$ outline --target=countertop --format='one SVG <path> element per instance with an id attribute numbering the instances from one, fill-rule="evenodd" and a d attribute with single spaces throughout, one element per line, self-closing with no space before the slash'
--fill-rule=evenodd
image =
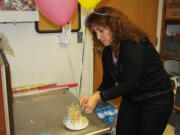
<path id="1" fill-rule="evenodd" d="M 13 106 L 14 110 L 14 119 L 15 131 L 15 135 L 41 135 L 41 133 L 46 133 L 54 135 L 93 135 L 106 133 L 110 131 L 110 127 L 104 122 L 95 114 L 94 113 L 88 114 L 82 114 L 84 115 L 88 118 L 89 122 L 89 123 L 88 127 L 82 130 L 76 131 L 72 131 L 66 128 L 63 124 L 63 119 L 67 112 L 67 107 L 71 105 L 73 103 L 78 105 L 79 101 L 75 96 L 70 93 L 68 89 L 57 89 L 59 90 L 54 90 L 41 92 L 31 93 L 33 94 L 16 95 L 14 98 L 14 102 Z"/>

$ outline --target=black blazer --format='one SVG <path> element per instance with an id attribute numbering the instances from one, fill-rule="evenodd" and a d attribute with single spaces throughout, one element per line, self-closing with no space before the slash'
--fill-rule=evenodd
<path id="1" fill-rule="evenodd" d="M 161 61 L 161 59 L 158 53 L 148 39 L 143 39 L 141 42 L 137 43 L 133 41 L 129 40 L 124 41 L 121 43 L 119 55 L 118 60 L 119 63 L 118 68 L 118 74 L 120 79 L 118 80 L 119 84 L 118 86 L 114 86 L 115 82 L 114 75 L 113 77 L 112 70 L 112 54 L 111 47 L 109 46 L 104 48 L 102 57 L 103 69 L 103 79 L 102 83 L 99 88 L 101 97 L 104 101 L 116 98 L 120 96 L 123 96 L 132 100 L 137 101 L 156 96 L 166 93 L 172 90 L 171 82 L 169 76 L 166 72 Z"/>

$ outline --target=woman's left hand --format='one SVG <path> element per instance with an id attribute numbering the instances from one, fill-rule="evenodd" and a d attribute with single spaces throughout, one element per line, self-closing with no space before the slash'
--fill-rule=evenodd
<path id="1" fill-rule="evenodd" d="M 86 96 L 83 96 L 80 101 L 80 106 L 81 106 L 83 111 L 86 113 L 92 113 L 94 110 L 98 102 L 101 100 L 99 91 L 95 92 L 94 94 Z"/>

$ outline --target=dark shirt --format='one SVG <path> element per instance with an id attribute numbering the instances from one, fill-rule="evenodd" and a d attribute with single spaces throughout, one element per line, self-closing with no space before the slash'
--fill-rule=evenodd
<path id="1" fill-rule="evenodd" d="M 102 59 L 103 65 L 103 81 L 100 87 L 99 87 L 101 99 L 104 101 L 116 98 L 122 96 L 126 97 L 133 100 L 140 100 L 144 99 L 163 94 L 170 91 L 172 87 L 171 84 L 170 79 L 164 68 L 160 57 L 158 53 L 150 42 L 146 39 L 147 40 L 142 40 L 141 42 L 137 43 L 133 41 L 129 40 L 124 41 L 121 43 L 119 55 L 118 74 L 119 78 L 118 82 L 119 84 L 118 86 L 114 86 L 114 84 L 116 80 L 114 79 L 112 69 L 113 71 L 112 60 L 112 54 L 111 47 L 109 46 L 104 48 L 103 53 Z"/>

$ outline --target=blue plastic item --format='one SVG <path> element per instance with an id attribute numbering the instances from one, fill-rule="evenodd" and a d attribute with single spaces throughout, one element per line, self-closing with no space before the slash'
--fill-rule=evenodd
<path id="1" fill-rule="evenodd" d="M 113 131 L 115 127 L 114 128 L 115 121 L 117 114 L 118 110 L 116 106 L 108 102 L 104 103 L 105 102 L 99 102 L 97 106 L 96 107 L 95 111 L 93 112 L 96 114 L 105 122 L 111 126 L 111 132 L 105 135 L 112 135 L 113 133 Z"/>

